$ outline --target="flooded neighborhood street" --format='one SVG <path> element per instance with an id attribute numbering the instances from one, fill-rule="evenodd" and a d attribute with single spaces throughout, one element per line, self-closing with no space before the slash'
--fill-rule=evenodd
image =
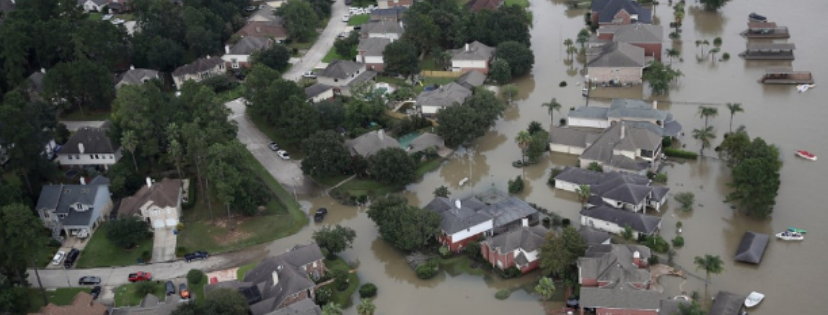
<path id="1" fill-rule="evenodd" d="M 681 143 L 690 151 L 698 151 L 700 145 L 688 134 L 705 123 L 697 115 L 698 105 L 717 106 L 720 114 L 709 122 L 716 130 L 715 148 L 729 127 L 730 115 L 724 103 L 740 102 L 746 111 L 735 115 L 732 126 L 745 125 L 750 137 L 760 137 L 778 146 L 782 155 L 781 186 L 772 217 L 759 222 L 733 210 L 724 202 L 730 172 L 711 149 L 705 152 L 708 158 L 665 166 L 671 193 L 693 192 L 697 198 L 693 213 L 678 213 L 673 197 L 663 210 L 662 237 L 671 239 L 676 235 L 675 223 L 681 219 L 686 246 L 677 250 L 676 264 L 704 278 L 704 273 L 694 271 L 693 258 L 704 254 L 719 255 L 725 263 L 722 275 L 711 275 L 710 296 L 722 289 L 744 295 L 756 290 L 766 294 L 765 302 L 750 310 L 750 314 L 818 314 L 816 300 L 809 298 L 818 294 L 828 279 L 821 267 L 828 256 L 824 245 L 828 239 L 819 224 L 828 220 L 824 179 L 828 178 L 828 164 L 796 158 L 793 150 L 805 150 L 828 156 L 828 126 L 822 120 L 828 113 L 825 102 L 828 97 L 828 86 L 820 86 L 821 80 L 828 77 L 828 65 L 823 56 L 828 47 L 822 30 L 828 29 L 828 20 L 820 18 L 820 13 L 828 12 L 828 1 L 808 0 L 795 3 L 766 0 L 735 0 L 716 12 L 703 11 L 695 1 L 688 1 L 681 40 L 668 39 L 672 10 L 665 1 L 655 8 L 656 21 L 665 26 L 664 48 L 679 48 L 683 61 L 673 60 L 672 65 L 684 74 L 666 96 L 657 97 L 659 109 L 669 110 L 684 127 Z M 510 165 L 521 156 L 513 138 L 534 119 L 548 128 L 551 118 L 540 104 L 555 97 L 563 105 L 561 113 L 555 113 L 555 125 L 571 108 L 584 105 L 581 89 L 583 63 L 567 64 L 562 41 L 574 37 L 583 25 L 585 10 L 568 10 L 565 0 L 532 0 L 530 8 L 533 16 L 532 45 L 536 62 L 531 76 L 519 79 L 520 97 L 491 131 L 471 145 L 471 160 L 463 149 L 417 183 L 409 185 L 405 193 L 411 204 L 423 206 L 432 199 L 435 187 L 448 186 L 454 197 L 465 197 L 494 187 L 505 190 L 508 179 L 523 174 L 528 187 L 518 196 L 577 222 L 579 205 L 574 194 L 550 188 L 546 183 L 552 166 L 575 165 L 578 156 L 555 153 L 545 157 L 541 163 L 521 170 Z M 535 314 L 543 312 L 539 299 L 520 289 L 504 302 L 493 297 L 498 288 L 516 288 L 536 280 L 538 271 L 513 280 L 447 273 L 432 280 L 418 280 L 406 264 L 404 256 L 378 238 L 376 229 L 363 208 L 341 206 L 331 199 L 323 195 L 301 197 L 310 210 L 325 206 L 330 211 L 325 224 L 342 224 L 358 231 L 354 247 L 341 254 L 348 261 L 358 262 L 357 271 L 362 281 L 375 283 L 380 291 L 375 303 L 381 314 Z M 738 56 L 748 41 L 738 34 L 746 28 L 748 14 L 754 11 L 791 30 L 791 38 L 781 42 L 796 43 L 795 62 L 745 61 Z M 775 235 L 790 226 L 809 230 L 807 241 L 786 243 L 772 239 L 759 266 L 736 263 L 733 256 L 745 230 Z M 770 86 L 757 83 L 767 67 L 787 66 L 814 73 L 818 87 L 799 94 L 794 86 Z M 607 106 L 612 98 L 638 98 L 651 100 L 647 85 L 622 88 L 600 88 L 593 91 L 589 106 Z M 703 294 L 704 282 L 690 276 L 686 282 L 676 278 L 662 279 L 666 297 L 697 290 Z M 721 52 L 730 53 L 730 61 L 697 60 L 700 50 L 695 40 L 712 40 L 722 36 Z M 317 224 L 312 224 L 297 234 L 269 245 L 270 254 L 277 254 L 297 243 L 308 243 Z M 467 177 L 471 178 L 462 188 L 458 182 Z M 569 84 L 559 88 L 561 80 Z"/>

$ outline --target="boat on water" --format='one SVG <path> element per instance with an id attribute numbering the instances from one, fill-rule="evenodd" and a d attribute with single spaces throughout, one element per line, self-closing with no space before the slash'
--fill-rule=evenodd
<path id="1" fill-rule="evenodd" d="M 749 294 L 746 299 L 744 304 L 748 309 L 757 305 L 762 301 L 765 296 L 764 294 L 757 292 L 754 291 Z"/>
<path id="2" fill-rule="evenodd" d="M 749 20 L 757 22 L 767 22 L 767 17 L 764 16 L 756 13 L 750 13 L 749 16 Z"/>
<path id="3" fill-rule="evenodd" d="M 797 85 L 796 88 L 800 93 L 808 91 L 810 88 L 814 88 L 815 86 L 815 84 L 799 84 L 801 85 Z"/>
<path id="4" fill-rule="evenodd" d="M 789 227 L 788 230 L 788 231 L 803 234 L 807 233 L 807 231 L 803 229 L 798 229 L 793 227 Z"/>
<path id="5" fill-rule="evenodd" d="M 808 160 L 815 161 L 817 160 L 817 156 L 814 154 L 804 150 L 799 150 L 795 151 L 795 154 L 800 157 Z"/>
<path id="6" fill-rule="evenodd" d="M 789 241 L 800 241 L 804 240 L 804 236 L 802 234 L 794 232 L 787 231 L 783 231 L 783 232 L 778 233 L 777 232 L 776 237 L 782 240 Z"/>

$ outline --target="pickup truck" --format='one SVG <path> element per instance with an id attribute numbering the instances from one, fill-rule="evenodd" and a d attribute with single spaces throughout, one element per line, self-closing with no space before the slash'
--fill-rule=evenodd
<path id="1" fill-rule="evenodd" d="M 150 273 L 144 272 L 136 272 L 138 273 L 133 273 L 129 274 L 128 278 L 129 282 L 135 282 L 148 281 L 152 280 L 152 276 Z"/>

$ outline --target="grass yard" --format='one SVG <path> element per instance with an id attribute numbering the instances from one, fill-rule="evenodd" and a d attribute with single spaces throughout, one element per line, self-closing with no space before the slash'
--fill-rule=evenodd
<path id="1" fill-rule="evenodd" d="M 82 291 L 89 293 L 92 288 L 60 288 L 53 291 L 46 291 L 46 297 L 49 302 L 59 306 L 66 305 L 70 305 L 77 293 Z M 43 299 L 40 289 L 36 288 L 28 289 L 29 307 L 29 313 L 37 313 L 41 307 L 44 306 Z"/>
<path id="2" fill-rule="evenodd" d="M 519 6 L 523 8 L 527 8 L 529 5 L 529 1 L 527 0 L 505 0 L 504 4 L 508 6 L 515 5 Z"/>
<path id="3" fill-rule="evenodd" d="M 257 264 L 258 263 L 249 263 L 251 264 L 244 265 L 240 267 L 237 271 L 237 278 L 240 282 L 243 279 L 246 273 L 254 268 Z"/>
<path id="4" fill-rule="evenodd" d="M 148 251 L 152 252 L 153 244 L 153 238 L 151 237 L 138 243 L 137 247 L 129 250 L 125 250 L 112 244 L 106 237 L 106 232 L 108 229 L 108 222 L 104 222 L 94 233 L 86 246 L 82 251 L 76 264 L 76 268 L 110 267 L 111 266 L 125 266 L 134 265 L 141 256 L 143 251 Z"/>
<path id="5" fill-rule="evenodd" d="M 217 99 L 224 103 L 231 101 L 243 96 L 245 91 L 245 87 L 243 84 L 239 84 L 238 86 L 230 90 L 226 91 L 223 92 L 216 95 Z"/>
<path id="6" fill-rule="evenodd" d="M 111 111 L 107 110 L 101 111 L 95 111 L 84 109 L 83 116 L 80 110 L 75 110 L 67 113 L 59 118 L 59 120 L 72 121 L 100 121 L 109 119 L 111 115 Z"/>
<path id="7" fill-rule="evenodd" d="M 115 306 L 118 307 L 132 306 L 139 305 L 144 296 L 145 295 L 139 295 L 136 291 L 136 285 L 139 283 L 131 283 L 129 284 L 121 285 L 115 289 Z M 164 282 L 149 281 L 153 286 L 153 294 L 159 298 L 163 299 L 165 295 L 165 286 Z"/>
<path id="8" fill-rule="evenodd" d="M 97 12 L 92 12 L 88 13 L 88 19 L 94 21 L 98 21 L 102 20 L 102 14 Z"/>
<path id="9" fill-rule="evenodd" d="M 460 274 L 481 275 L 487 274 L 485 270 L 481 268 L 471 268 L 471 265 L 473 262 L 468 256 L 464 255 L 459 255 L 446 259 L 441 259 L 440 264 L 441 268 L 447 271 L 450 275 L 455 276 Z"/>
<path id="10" fill-rule="evenodd" d="M 368 23 L 370 19 L 370 14 L 363 14 L 359 15 L 355 15 L 351 16 L 348 22 L 349 27 L 350 26 L 354 26 L 361 25 Z"/>
<path id="11" fill-rule="evenodd" d="M 300 142 L 294 139 L 288 140 L 280 136 L 279 135 L 275 128 L 266 121 L 265 117 L 261 116 L 256 116 L 250 115 L 249 117 L 256 127 L 259 130 L 263 133 L 270 139 L 278 144 L 280 148 L 289 152 L 292 159 L 299 160 L 304 158 L 305 154 L 300 149 Z"/>
<path id="12" fill-rule="evenodd" d="M 332 287 L 333 295 L 333 302 L 339 304 L 344 310 L 352 305 L 352 297 L 360 284 L 360 280 L 356 272 L 349 273 L 349 285 L 347 289 L 343 291 L 339 291 Z M 336 259 L 332 260 L 325 259 L 325 264 L 328 270 L 340 268 L 347 270 L 351 270 L 352 269 L 342 258 L 338 257 Z"/>
<path id="13" fill-rule="evenodd" d="M 207 284 L 209 280 L 205 274 L 201 280 L 198 284 L 194 284 L 188 281 L 187 285 L 190 291 L 191 295 L 195 297 L 196 303 L 200 305 L 204 303 L 205 300 L 204 297 L 205 296 L 203 288 Z"/>
<path id="14" fill-rule="evenodd" d="M 444 85 L 457 80 L 457 78 L 428 77 L 423 77 L 423 85 L 415 85 L 414 90 L 415 94 L 419 94 L 424 90 L 425 86 L 437 84 L 440 85 Z M 378 76 L 376 79 L 377 82 L 383 82 L 398 86 L 403 86 L 408 84 L 404 80 L 394 77 L 382 76 Z"/>
<path id="15" fill-rule="evenodd" d="M 331 47 L 327 54 L 323 57 L 322 62 L 327 63 L 328 63 L 334 60 L 341 60 L 345 59 L 345 58 L 339 55 L 336 51 L 335 47 Z"/>

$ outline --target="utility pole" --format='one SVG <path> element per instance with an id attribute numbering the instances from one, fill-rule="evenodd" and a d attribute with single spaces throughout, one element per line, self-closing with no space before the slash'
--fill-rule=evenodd
<path id="1" fill-rule="evenodd" d="M 48 300 L 45 293 L 45 289 L 43 287 L 41 280 L 39 276 L 37 264 L 37 259 L 36 257 L 33 263 L 33 268 L 35 272 L 36 277 L 40 289 L 44 304 L 42 305 L 48 305 Z"/>
<path id="2" fill-rule="evenodd" d="M 66 276 L 67 282 L 68 287 L 72 288 L 71 283 L 70 278 L 69 278 L 67 269 L 66 268 L 64 264 L 63 268 L 65 276 Z"/>
<path id="3" fill-rule="evenodd" d="M 586 99 L 586 103 L 585 107 L 588 107 L 589 99 L 590 101 L 591 85 L 591 81 L 589 75 L 585 75 L 585 76 L 587 87 Z"/>
<path id="4" fill-rule="evenodd" d="M 472 168 L 474 152 L 470 147 L 468 148 L 467 149 L 468 158 L 469 162 L 469 181 L 473 180 L 472 179 Z M 473 184 L 470 184 L 472 193 L 473 193 Z"/>

